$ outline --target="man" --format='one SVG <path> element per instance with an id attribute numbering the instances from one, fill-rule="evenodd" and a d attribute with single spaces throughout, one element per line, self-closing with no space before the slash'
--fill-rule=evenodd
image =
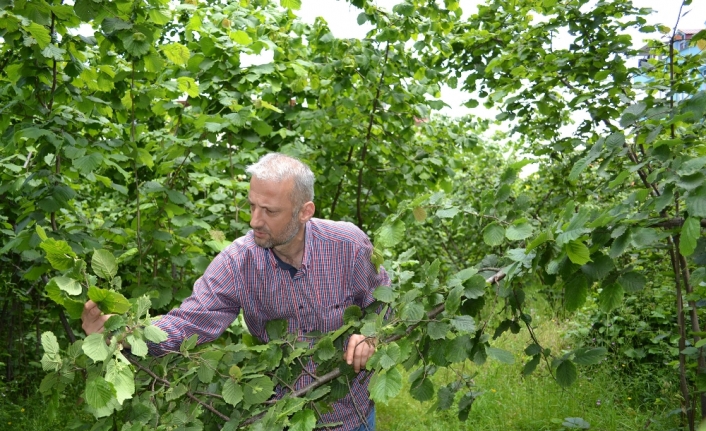
<path id="1" fill-rule="evenodd" d="M 213 260 L 202 277 L 195 283 L 192 295 L 156 323 L 169 337 L 164 343 L 150 346 L 150 354 L 158 356 L 171 351 L 179 351 L 181 341 L 197 333 L 199 342 L 213 341 L 226 329 L 243 309 L 245 321 L 251 333 L 265 343 L 269 340 L 264 326 L 270 320 L 287 319 L 289 331 L 303 338 L 306 333 L 313 331 L 330 332 L 343 325 L 343 311 L 350 305 L 367 306 L 374 301 L 372 293 L 379 285 L 389 286 L 388 276 L 381 267 L 379 273 L 371 262 L 372 246 L 367 236 L 352 223 L 327 221 L 314 218 L 314 175 L 300 160 L 276 153 L 265 156 L 246 170 L 251 176 L 249 198 L 251 212 L 250 231 L 230 245 Z M 369 373 L 359 373 L 352 383 L 350 393 L 333 405 L 333 412 L 322 414 L 321 423 L 343 422 L 342 426 L 330 429 L 338 431 L 365 430 L 374 429 L 374 406 L 367 392 Z M 350 337 L 343 358 L 358 372 L 364 368 L 367 361 L 374 352 L 374 346 L 364 336 L 357 334 Z M 87 334 L 101 332 L 109 316 L 103 315 L 92 301 L 87 301 L 82 316 L 83 328 Z M 301 388 L 312 382 L 312 378 L 304 373 L 297 382 L 296 388 Z"/>

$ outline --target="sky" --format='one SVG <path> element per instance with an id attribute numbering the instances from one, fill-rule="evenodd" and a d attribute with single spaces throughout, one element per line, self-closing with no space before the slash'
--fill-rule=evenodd
<path id="1" fill-rule="evenodd" d="M 357 23 L 357 16 L 362 11 L 344 0 L 302 0 L 302 8 L 295 12 L 302 20 L 312 24 L 317 16 L 323 17 L 327 22 L 334 36 L 338 38 L 362 38 L 371 28 L 369 22 L 360 27 Z M 632 0 L 637 7 L 649 7 L 655 11 L 647 18 L 649 24 L 663 24 L 671 28 L 675 25 L 679 16 L 681 1 L 677 0 Z M 481 107 L 471 110 L 462 105 L 470 97 L 467 93 L 449 88 L 442 88 L 442 99 L 451 106 L 441 111 L 448 115 L 457 116 L 471 113 L 486 118 L 493 118 L 497 113 Z M 678 28 L 687 29 L 706 28 L 706 0 L 692 0 L 692 5 L 683 7 Z M 477 11 L 477 6 L 486 2 L 478 0 L 460 0 L 460 5 L 466 16 Z M 377 0 L 376 4 L 380 6 L 391 10 L 395 4 L 401 3 L 401 0 Z M 643 46 L 646 35 L 636 32 L 632 34 L 635 47 Z"/>

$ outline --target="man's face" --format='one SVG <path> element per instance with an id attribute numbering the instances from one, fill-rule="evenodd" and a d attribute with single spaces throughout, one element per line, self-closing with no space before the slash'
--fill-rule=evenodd
<path id="1" fill-rule="evenodd" d="M 294 215 L 295 209 L 290 197 L 293 186 L 293 179 L 288 179 L 282 182 L 260 180 L 253 177 L 250 182 L 250 189 L 248 199 L 250 203 L 251 213 L 250 225 L 254 232 L 254 239 L 257 245 L 264 248 L 271 248 L 289 243 L 297 234 L 301 228 L 298 213 Z"/>

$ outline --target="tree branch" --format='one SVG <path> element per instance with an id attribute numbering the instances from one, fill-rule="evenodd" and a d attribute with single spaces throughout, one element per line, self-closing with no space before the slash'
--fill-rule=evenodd
<path id="1" fill-rule="evenodd" d="M 161 382 L 167 387 L 171 387 L 171 383 L 167 380 L 160 377 L 156 375 L 153 371 L 139 363 L 140 362 L 131 355 L 125 355 L 130 362 L 142 371 L 146 373 L 155 380 Z M 227 422 L 230 421 L 230 417 L 227 416 L 216 409 L 210 405 L 199 399 L 191 392 L 187 391 L 185 395 L 205 408 L 218 416 L 223 420 Z M 205 395 L 208 393 L 203 393 Z M 210 396 L 212 394 L 208 394 Z M 212 395 L 216 396 L 215 394 Z"/>
<path id="2" fill-rule="evenodd" d="M 658 227 L 670 229 L 671 228 L 681 227 L 685 223 L 685 219 L 681 217 L 675 217 L 675 218 L 664 220 L 650 225 L 647 227 Z M 706 228 L 706 219 L 700 219 L 700 226 Z"/>
<path id="3" fill-rule="evenodd" d="M 381 91 L 385 75 L 385 68 L 389 57 L 390 43 L 388 42 L 386 46 L 385 55 L 380 76 L 372 109 L 370 113 L 366 137 L 361 153 L 361 165 L 358 175 L 356 201 L 356 214 L 359 228 L 362 228 L 363 224 L 361 206 L 361 193 L 364 170 L 365 170 L 365 160 L 367 153 L 367 147 L 370 141 L 372 133 L 372 128 L 374 121 L 374 115 L 378 108 Z"/>

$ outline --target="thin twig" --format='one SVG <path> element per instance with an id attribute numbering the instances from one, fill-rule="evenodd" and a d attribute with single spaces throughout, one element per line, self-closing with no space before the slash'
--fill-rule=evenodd
<path id="1" fill-rule="evenodd" d="M 361 194 L 364 170 L 365 170 L 365 160 L 367 153 L 367 148 L 372 136 L 372 128 L 374 121 L 374 117 L 379 105 L 379 100 L 385 75 L 385 69 L 389 57 L 390 43 L 388 42 L 386 46 L 385 54 L 381 69 L 382 69 L 373 104 L 369 117 L 369 121 L 367 130 L 366 139 L 361 150 L 360 162 L 361 164 L 358 174 L 356 204 L 356 212 L 358 224 L 361 229 L 363 225 L 361 205 Z"/>
<path id="2" fill-rule="evenodd" d="M 126 355 L 129 361 L 138 368 L 146 373 L 153 378 L 153 379 L 162 383 L 167 387 L 171 387 L 171 383 L 167 380 L 160 377 L 156 375 L 153 371 L 139 363 L 140 362 L 131 356 L 133 355 Z M 218 416 L 226 422 L 231 419 L 210 405 L 199 399 L 191 392 L 187 391 L 186 394 L 189 398 L 201 405 L 205 408 Z"/>

